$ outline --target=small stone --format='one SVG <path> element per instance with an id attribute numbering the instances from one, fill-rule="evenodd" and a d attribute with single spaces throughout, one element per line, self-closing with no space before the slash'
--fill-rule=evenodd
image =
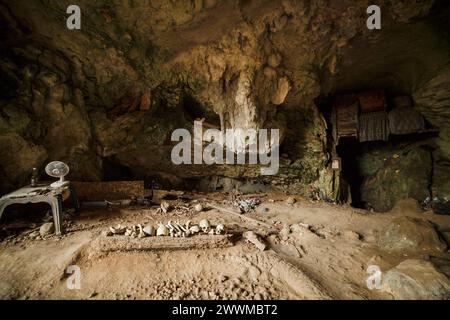
<path id="1" fill-rule="evenodd" d="M 203 211 L 204 208 L 203 207 L 201 204 L 197 204 L 194 206 L 194 210 L 197 212 L 199 212 Z"/>
<path id="2" fill-rule="evenodd" d="M 360 240 L 361 236 L 356 232 L 349 230 L 345 230 L 342 235 L 343 235 L 343 237 L 349 240 L 354 240 L 352 241 L 359 240 Z"/>
<path id="3" fill-rule="evenodd" d="M 267 62 L 270 67 L 275 68 L 279 66 L 281 62 L 282 58 L 280 54 L 278 53 L 274 53 L 269 56 Z"/>
<path id="4" fill-rule="evenodd" d="M 286 241 L 289 237 L 289 235 L 291 231 L 290 225 L 288 224 L 284 224 L 283 227 L 279 233 L 279 235 L 281 239 Z"/>
<path id="5" fill-rule="evenodd" d="M 42 237 L 47 236 L 53 234 L 54 230 L 55 230 L 53 221 L 48 223 L 44 223 L 40 228 L 39 233 Z"/>
<path id="6" fill-rule="evenodd" d="M 28 236 L 30 239 L 34 239 L 39 236 L 40 236 L 40 232 L 36 230 L 36 231 L 31 232 Z"/>
<path id="7" fill-rule="evenodd" d="M 266 66 L 263 71 L 264 75 L 268 78 L 271 78 L 276 76 L 277 74 L 275 69 L 269 66 Z"/>
<path id="8" fill-rule="evenodd" d="M 296 203 L 296 199 L 293 197 L 288 197 L 286 200 L 286 204 L 290 205 L 294 205 L 292 204 Z"/>
<path id="9" fill-rule="evenodd" d="M 255 245 L 259 250 L 264 251 L 266 248 L 266 244 L 260 240 L 260 238 L 252 231 L 247 231 L 243 233 L 243 238 L 249 242 Z"/>

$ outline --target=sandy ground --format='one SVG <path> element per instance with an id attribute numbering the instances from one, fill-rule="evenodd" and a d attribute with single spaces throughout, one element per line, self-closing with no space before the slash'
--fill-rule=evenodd
<path id="1" fill-rule="evenodd" d="M 298 228 L 290 233 L 270 234 L 268 230 L 235 216 L 213 209 L 198 213 L 193 210 L 183 213 L 157 213 L 158 206 L 144 207 L 116 207 L 104 209 L 84 210 L 77 216 L 66 222 L 66 234 L 62 237 L 51 236 L 43 240 L 31 240 L 27 235 L 31 230 L 23 230 L 3 240 L 0 244 L 0 299 L 389 299 L 393 297 L 379 290 L 368 290 L 366 283 L 368 265 L 377 264 L 384 272 L 407 258 L 431 259 L 423 255 L 396 255 L 381 251 L 376 244 L 377 236 L 394 216 L 407 215 L 425 218 L 434 222 L 440 231 L 450 231 L 450 217 L 433 215 L 429 212 L 419 212 L 413 207 L 406 205 L 386 214 L 379 214 L 349 207 L 315 202 L 296 197 L 297 202 L 292 205 L 286 204 L 286 195 L 266 194 L 260 196 L 262 203 L 255 212 L 246 215 L 275 226 L 280 230 L 284 225 L 307 224 L 310 228 Z M 196 247 L 168 250 L 153 250 L 148 245 L 128 250 L 116 250 L 112 245 L 108 250 L 108 238 L 101 232 L 120 223 L 124 225 L 150 224 L 178 220 L 184 223 L 188 220 L 196 223 L 205 217 L 213 224 L 224 223 L 232 237 L 232 242 L 227 246 L 212 248 Z M 188 202 L 213 203 L 230 209 L 225 193 L 209 194 L 189 194 Z M 268 245 L 268 250 L 260 251 L 239 236 L 246 230 L 252 230 L 263 237 Z M 68 275 L 65 271 L 71 264 L 80 268 L 80 289 L 69 289 L 67 285 Z M 434 257 L 444 262 L 442 270 L 448 270 L 449 253 L 443 253 Z M 118 241 L 128 241 L 126 236 L 113 236 L 120 237 Z M 184 240 L 168 238 L 167 242 Z M 175 204 L 181 200 L 170 200 Z M 97 244 L 102 240 L 103 246 Z"/>

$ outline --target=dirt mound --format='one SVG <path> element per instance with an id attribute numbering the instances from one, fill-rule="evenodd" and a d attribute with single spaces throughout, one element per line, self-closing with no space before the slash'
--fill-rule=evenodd
<path id="1" fill-rule="evenodd" d="M 260 252 L 249 245 L 240 243 L 232 247 L 204 250 L 204 249 L 153 251 L 146 250 L 102 252 L 98 254 L 96 245 L 85 250 L 76 263 L 82 271 L 81 289 L 74 292 L 66 292 L 64 278 L 60 283 L 56 294 L 73 294 L 73 298 L 118 299 L 212 299 L 216 300 L 229 299 L 259 300 L 274 299 L 329 299 L 328 295 L 324 293 L 320 286 L 307 277 L 301 270 L 280 258 L 273 252 Z M 132 265 L 133 272 L 129 273 Z"/>

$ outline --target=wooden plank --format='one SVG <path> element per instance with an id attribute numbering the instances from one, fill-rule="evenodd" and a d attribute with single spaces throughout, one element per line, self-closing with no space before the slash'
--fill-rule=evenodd
<path id="1" fill-rule="evenodd" d="M 122 181 L 100 182 L 87 182 L 71 181 L 71 184 L 75 187 L 79 200 L 84 201 L 91 201 L 114 200 L 129 199 L 132 197 L 144 197 L 144 181 Z"/>
<path id="2" fill-rule="evenodd" d="M 233 245 L 232 239 L 234 235 L 229 234 L 225 235 L 196 235 L 184 238 L 175 238 L 167 236 L 156 237 L 158 236 L 139 238 L 134 238 L 127 236 L 99 236 L 92 244 L 93 248 L 101 252 L 124 251 L 129 251 L 166 250 L 175 250 L 198 249 L 207 249 L 229 247 Z"/>

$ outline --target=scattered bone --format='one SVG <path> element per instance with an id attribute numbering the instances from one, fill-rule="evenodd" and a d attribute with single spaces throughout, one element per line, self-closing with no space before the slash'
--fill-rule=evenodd
<path id="1" fill-rule="evenodd" d="M 200 232 L 201 229 L 200 228 L 198 225 L 194 225 L 189 228 L 189 229 L 192 234 L 196 234 Z"/>
<path id="2" fill-rule="evenodd" d="M 45 223 L 39 228 L 40 236 L 43 237 L 48 236 L 54 233 L 55 228 L 54 227 L 54 223 L 52 222 L 47 222 L 49 223 Z"/>
<path id="3" fill-rule="evenodd" d="M 115 227 L 110 227 L 110 231 L 114 234 L 124 234 L 126 231 L 126 227 L 123 226 L 119 224 Z"/>
<path id="4" fill-rule="evenodd" d="M 234 215 L 242 219 L 246 220 L 250 222 L 255 223 L 261 226 L 263 226 L 273 231 L 275 231 L 274 227 L 271 225 L 253 218 L 241 214 L 228 209 L 213 205 L 213 204 L 208 203 L 208 206 L 212 208 L 216 209 L 224 213 L 226 213 Z"/>
<path id="5" fill-rule="evenodd" d="M 165 214 L 170 211 L 171 207 L 169 203 L 165 201 L 163 201 L 163 203 L 162 201 L 159 209 L 158 207 L 157 213 L 163 213 Z"/>
<path id="6" fill-rule="evenodd" d="M 142 238 L 146 236 L 146 233 L 145 233 L 141 224 L 139 224 L 138 227 L 139 231 L 138 236 L 140 238 Z"/>
<path id="7" fill-rule="evenodd" d="M 190 221 L 189 220 L 186 224 L 186 227 L 182 226 L 182 224 L 178 223 L 179 228 L 181 229 L 184 235 L 184 236 L 188 236 L 190 235 L 190 231 L 188 226 L 189 226 Z"/>
<path id="8" fill-rule="evenodd" d="M 175 229 L 172 225 L 170 219 L 167 225 L 167 228 L 170 236 L 172 237 L 176 237 L 177 235 L 177 233 Z"/>
<path id="9" fill-rule="evenodd" d="M 178 222 L 177 220 L 177 222 L 172 225 L 175 227 L 175 228 L 179 237 L 183 237 L 186 236 L 184 232 Z"/>
<path id="10" fill-rule="evenodd" d="M 247 231 L 243 233 L 243 238 L 247 241 L 255 245 L 259 250 L 264 251 L 266 248 L 266 244 L 252 231 Z"/>

